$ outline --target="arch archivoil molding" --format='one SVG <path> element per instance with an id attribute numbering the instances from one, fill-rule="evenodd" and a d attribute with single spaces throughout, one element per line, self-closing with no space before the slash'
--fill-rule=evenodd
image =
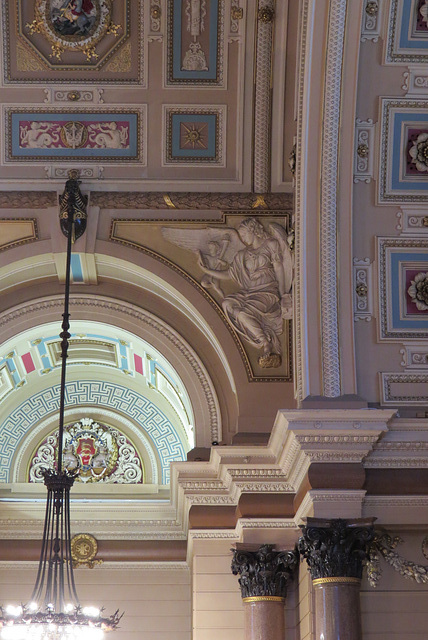
<path id="1" fill-rule="evenodd" d="M 129 323 L 133 322 L 131 332 L 146 341 L 163 354 L 166 344 L 169 356 L 164 356 L 176 370 L 178 364 L 181 378 L 190 398 L 195 415 L 195 434 L 197 446 L 207 446 L 213 441 L 220 441 L 222 437 L 221 414 L 216 392 L 207 370 L 194 350 L 171 326 L 151 313 L 135 305 L 104 296 L 82 295 L 70 295 L 70 311 L 79 311 L 79 320 L 86 310 L 93 320 L 94 314 L 99 314 L 99 320 L 108 324 L 117 326 L 130 331 Z M 19 305 L 0 315 L 0 328 L 4 329 L 20 320 L 19 331 L 59 318 L 63 304 L 63 297 L 58 294 Z"/>

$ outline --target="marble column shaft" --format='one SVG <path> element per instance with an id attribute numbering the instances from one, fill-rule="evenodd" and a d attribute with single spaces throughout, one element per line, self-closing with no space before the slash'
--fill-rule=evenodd
<path id="1" fill-rule="evenodd" d="M 374 536 L 373 519 L 357 520 L 322 520 L 314 518 L 306 518 L 306 525 L 302 527 L 302 536 L 299 541 L 298 547 L 301 554 L 306 560 L 312 577 L 315 602 L 315 640 L 362 640 L 360 602 L 360 585 L 362 574 L 363 560 L 367 558 L 369 545 Z"/>
<path id="2" fill-rule="evenodd" d="M 284 608 L 288 582 L 292 576 L 298 564 L 298 555 L 296 551 L 277 552 L 273 550 L 273 545 L 262 545 L 258 550 L 241 549 L 235 549 L 232 563 L 232 573 L 240 576 L 239 581 L 245 614 L 245 640 L 284 640 L 285 629 Z"/>

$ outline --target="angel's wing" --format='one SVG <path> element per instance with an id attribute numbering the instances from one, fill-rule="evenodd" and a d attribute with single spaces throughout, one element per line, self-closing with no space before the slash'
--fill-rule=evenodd
<path id="1" fill-rule="evenodd" d="M 164 227 L 161 230 L 164 238 L 168 241 L 183 248 L 194 252 L 209 253 L 209 242 L 215 242 L 219 244 L 219 250 L 223 250 L 223 260 L 230 263 L 237 252 L 244 247 L 236 230 L 232 228 L 223 228 L 209 227 L 201 229 L 178 228 Z"/>
<path id="2" fill-rule="evenodd" d="M 282 257 L 282 261 L 284 269 L 285 285 L 285 292 L 287 293 L 291 291 L 294 273 L 294 256 L 288 242 L 288 235 L 284 227 L 276 223 L 269 223 L 269 230 L 271 234 L 278 242 L 280 246 Z"/>

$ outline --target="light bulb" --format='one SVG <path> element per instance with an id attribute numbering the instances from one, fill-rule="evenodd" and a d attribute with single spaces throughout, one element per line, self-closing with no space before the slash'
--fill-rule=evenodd
<path id="1" fill-rule="evenodd" d="M 100 615 L 100 611 L 98 608 L 91 606 L 87 606 L 89 607 L 84 607 L 82 610 L 83 614 L 90 617 L 97 617 Z"/>
<path id="2" fill-rule="evenodd" d="M 22 607 L 20 606 L 8 605 L 6 608 L 6 612 L 8 615 L 17 616 L 21 615 L 22 613 Z"/>

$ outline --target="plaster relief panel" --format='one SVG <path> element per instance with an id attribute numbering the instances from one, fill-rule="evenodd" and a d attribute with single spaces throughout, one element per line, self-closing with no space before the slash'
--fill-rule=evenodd
<path id="1" fill-rule="evenodd" d="M 396 228 L 400 233 L 400 235 L 405 235 L 421 237 L 422 236 L 428 236 L 428 216 L 426 207 L 418 207 L 406 208 L 402 207 L 397 213 L 397 223 Z"/>
<path id="2" fill-rule="evenodd" d="M 4 78 L 5 83 L 61 82 L 66 81 L 116 83 L 144 83 L 143 69 L 144 25 L 141 0 L 86 0 L 82 3 L 65 3 L 61 0 L 17 0 L 17 2 L 6 2 L 3 21 L 5 61 Z"/>
<path id="3" fill-rule="evenodd" d="M 114 220 L 112 225 L 111 240 L 141 249 L 182 273 L 203 296 L 208 299 L 232 333 L 246 366 L 250 379 L 261 380 L 288 380 L 291 374 L 290 331 L 290 321 L 292 317 L 292 286 L 294 275 L 293 235 L 286 212 L 272 211 L 264 212 L 263 218 L 254 216 L 254 211 L 240 211 L 223 215 L 223 223 L 208 224 L 196 221 L 186 224 L 173 223 L 165 217 L 165 224 L 156 224 L 139 220 Z M 173 252 L 174 262 L 170 261 Z"/>
<path id="4" fill-rule="evenodd" d="M 220 0 L 171 0 L 168 4 L 168 42 L 167 65 L 167 85 L 182 84 L 189 84 L 223 86 L 223 76 L 224 1 Z"/>
<path id="5" fill-rule="evenodd" d="M 379 202 L 426 201 L 428 193 L 428 100 L 394 99 L 381 98 L 382 108 L 382 127 L 380 163 Z"/>
<path id="6" fill-rule="evenodd" d="M 391 0 L 388 30 L 388 36 L 386 48 L 386 63 L 391 63 L 402 64 L 408 62 L 426 63 L 428 60 L 428 4 L 427 0 Z"/>
<path id="7" fill-rule="evenodd" d="M 27 109 L 5 108 L 6 137 L 5 162 L 44 162 L 60 159 L 68 161 L 79 160 L 111 162 L 144 162 L 145 124 L 145 108 L 101 110 Z"/>
<path id="8" fill-rule="evenodd" d="M 225 150 L 224 146 L 225 132 L 226 106 L 212 107 L 200 105 L 195 105 L 181 108 L 164 106 L 164 119 L 166 146 L 164 160 L 164 165 L 183 163 L 188 164 L 199 164 L 225 166 Z"/>
<path id="9" fill-rule="evenodd" d="M 426 405 L 428 401 L 428 373 L 381 373 L 380 376 L 382 405 L 398 405 L 403 406 L 410 405 Z"/>
<path id="10" fill-rule="evenodd" d="M 363 320 L 369 322 L 371 321 L 373 313 L 372 292 L 372 264 L 369 258 L 358 259 L 354 257 L 353 261 L 354 283 L 354 321 Z"/>
<path id="11" fill-rule="evenodd" d="M 375 42 L 377 42 L 380 36 L 382 23 L 382 17 L 384 0 L 365 0 L 362 23 L 361 41 L 365 41 L 369 40 Z"/>
<path id="12" fill-rule="evenodd" d="M 402 340 L 406 338 L 420 339 L 428 337 L 428 239 L 386 238 L 378 238 L 380 322 L 380 340 Z"/>
<path id="13" fill-rule="evenodd" d="M 402 358 L 401 365 L 408 370 L 418 369 L 419 370 L 424 369 L 428 374 L 428 343 L 414 343 L 404 344 L 402 349 L 400 351 Z"/>
<path id="14" fill-rule="evenodd" d="M 374 151 L 374 145 L 375 125 L 371 119 L 365 121 L 357 118 L 356 123 L 356 144 L 354 156 L 354 183 L 361 181 L 368 183 L 373 179 Z"/>

